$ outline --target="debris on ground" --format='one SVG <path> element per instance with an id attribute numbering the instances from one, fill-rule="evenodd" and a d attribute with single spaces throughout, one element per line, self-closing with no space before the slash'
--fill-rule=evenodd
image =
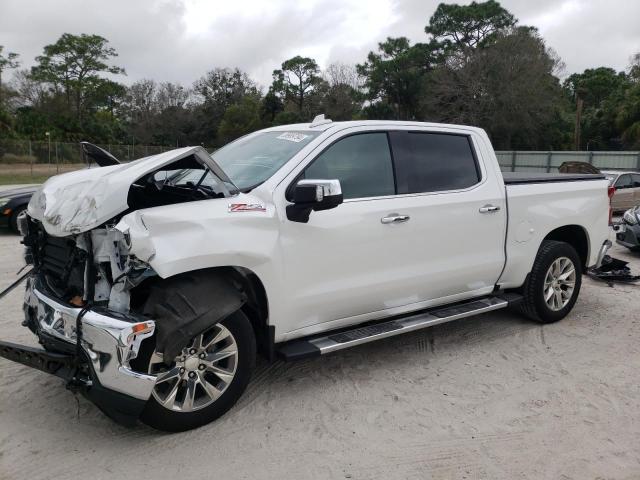
<path id="1" fill-rule="evenodd" d="M 592 267 L 586 270 L 586 275 L 597 280 L 607 282 L 609 286 L 613 286 L 614 283 L 634 283 L 640 280 L 640 275 L 632 275 L 627 262 L 605 254 L 600 267 L 596 268 Z"/>

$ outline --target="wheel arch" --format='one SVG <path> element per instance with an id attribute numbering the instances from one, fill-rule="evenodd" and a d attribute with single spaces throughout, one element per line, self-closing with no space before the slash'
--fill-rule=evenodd
<path id="1" fill-rule="evenodd" d="M 588 267 L 590 251 L 589 250 L 590 246 L 588 233 L 584 227 L 574 224 L 557 227 L 547 234 L 543 239 L 541 243 L 547 240 L 552 240 L 564 242 L 572 246 L 576 251 L 580 259 L 583 269 Z"/>
<path id="2" fill-rule="evenodd" d="M 269 360 L 274 359 L 274 327 L 269 324 L 269 303 L 266 289 L 259 275 L 252 270 L 242 266 L 228 265 L 222 266 L 208 267 L 191 271 L 181 272 L 165 278 L 153 277 L 153 284 L 157 286 L 167 282 L 173 282 L 184 276 L 195 274 L 213 278 L 222 278 L 229 282 L 233 287 L 246 295 L 246 300 L 240 308 L 249 319 L 253 328 L 259 353 Z M 146 289 L 141 291 L 141 295 L 148 296 Z M 137 303 L 143 303 L 144 299 L 138 299 Z"/>

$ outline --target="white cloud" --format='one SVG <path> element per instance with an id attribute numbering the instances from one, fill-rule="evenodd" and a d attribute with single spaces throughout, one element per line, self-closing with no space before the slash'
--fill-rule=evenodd
<path id="1" fill-rule="evenodd" d="M 173 0 L 142 1 L 138 0 L 60 0 L 53 2 L 30 0 L 0 0 L 0 43 L 9 50 L 20 53 L 25 66 L 30 66 L 45 44 L 52 43 L 63 33 L 95 33 L 105 36 L 120 54 L 115 63 L 126 68 L 128 75 L 123 81 L 130 82 L 143 77 L 181 82 L 187 85 L 213 67 L 240 67 L 265 86 L 270 83 L 271 73 L 285 59 L 297 54 L 313 56 L 322 67 L 333 61 L 356 63 L 364 60 L 368 51 L 373 49 L 388 36 L 407 35 L 413 42 L 426 40 L 425 27 L 439 0 L 273 0 L 269 1 Z M 569 73 L 600 65 L 623 69 L 632 53 L 640 51 L 640 30 L 636 24 L 640 14 L 640 0 L 503 0 L 503 4 L 525 24 L 537 25 L 546 40 L 562 57 Z"/>

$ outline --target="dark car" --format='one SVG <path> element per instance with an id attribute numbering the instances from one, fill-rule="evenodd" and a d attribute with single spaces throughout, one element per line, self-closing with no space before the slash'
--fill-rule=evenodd
<path id="1" fill-rule="evenodd" d="M 13 231 L 18 233 L 17 222 L 18 217 L 26 208 L 33 194 L 39 185 L 30 186 L 0 191 L 0 227 L 8 227 Z"/>
<path id="2" fill-rule="evenodd" d="M 640 250 L 640 205 L 631 209 L 627 210 L 623 216 L 622 222 L 618 225 L 617 224 L 616 238 L 617 243 L 630 249 L 636 251 Z"/>

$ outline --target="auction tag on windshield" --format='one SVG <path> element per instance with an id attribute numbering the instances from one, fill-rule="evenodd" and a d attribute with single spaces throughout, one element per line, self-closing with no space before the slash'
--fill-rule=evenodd
<path id="1" fill-rule="evenodd" d="M 304 139 L 308 137 L 308 135 L 296 132 L 285 132 L 277 137 L 278 139 L 285 140 L 298 143 L 299 142 L 303 141 Z"/>

